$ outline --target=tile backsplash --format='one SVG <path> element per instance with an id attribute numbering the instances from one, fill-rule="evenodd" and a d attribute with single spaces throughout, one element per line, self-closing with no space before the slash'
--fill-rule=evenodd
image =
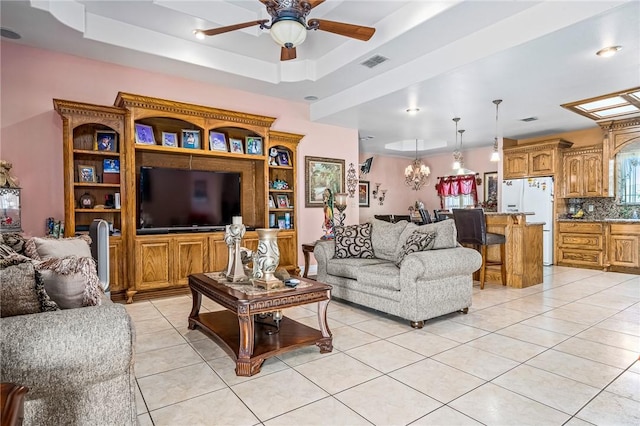
<path id="1" fill-rule="evenodd" d="M 584 215 L 583 219 L 587 220 L 618 219 L 627 219 L 634 218 L 634 210 L 637 217 L 640 216 L 640 206 L 636 205 L 627 206 L 617 204 L 615 198 L 570 198 L 566 200 L 566 213 L 570 213 L 570 207 L 573 206 L 576 213 L 580 207 L 584 210 Z M 593 212 L 589 212 L 588 205 L 593 205 Z"/>

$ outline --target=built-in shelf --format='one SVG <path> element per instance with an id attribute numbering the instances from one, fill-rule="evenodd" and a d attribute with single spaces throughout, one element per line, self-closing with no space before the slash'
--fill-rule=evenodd
<path id="1" fill-rule="evenodd" d="M 74 185 L 75 187 L 96 188 L 120 188 L 120 184 L 103 183 L 85 182 L 75 182 Z"/>
<path id="2" fill-rule="evenodd" d="M 176 154 L 186 154 L 198 156 L 226 157 L 238 159 L 237 158 L 263 161 L 267 158 L 263 155 L 242 154 L 219 151 L 215 151 L 200 149 L 195 149 L 175 147 L 171 147 L 156 145 L 135 144 L 136 151 L 141 151 L 158 152 Z"/>
<path id="3" fill-rule="evenodd" d="M 110 157 L 120 157 L 120 152 L 110 151 L 87 150 L 81 149 L 73 149 L 73 153 L 76 155 L 85 156 Z"/>
<path id="4" fill-rule="evenodd" d="M 269 189 L 269 192 L 274 193 L 292 193 L 295 191 L 292 189 Z"/>
<path id="5" fill-rule="evenodd" d="M 75 212 L 80 213 L 119 213 L 122 211 L 119 209 L 99 208 L 87 209 L 77 208 L 76 207 Z"/>

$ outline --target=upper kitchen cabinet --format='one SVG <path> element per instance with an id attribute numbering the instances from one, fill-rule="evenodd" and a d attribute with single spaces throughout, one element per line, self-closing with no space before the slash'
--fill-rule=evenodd
<path id="1" fill-rule="evenodd" d="M 593 146 L 577 149 L 567 150 L 563 152 L 562 166 L 563 172 L 562 197 L 569 198 L 600 197 L 607 195 L 603 193 L 603 151 L 602 146 Z"/>
<path id="2" fill-rule="evenodd" d="M 555 175 L 559 170 L 559 150 L 571 147 L 573 143 L 560 139 L 554 139 L 526 145 L 512 147 L 503 149 L 504 155 L 504 163 L 503 175 L 504 179 L 508 179 Z"/>

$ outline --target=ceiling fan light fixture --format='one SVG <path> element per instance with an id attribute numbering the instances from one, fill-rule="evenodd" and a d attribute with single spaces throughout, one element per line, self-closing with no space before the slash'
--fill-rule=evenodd
<path id="1" fill-rule="evenodd" d="M 304 24 L 295 19 L 280 19 L 272 24 L 270 30 L 270 34 L 273 40 L 279 45 L 286 48 L 293 48 L 303 43 L 306 38 L 307 30 Z"/>

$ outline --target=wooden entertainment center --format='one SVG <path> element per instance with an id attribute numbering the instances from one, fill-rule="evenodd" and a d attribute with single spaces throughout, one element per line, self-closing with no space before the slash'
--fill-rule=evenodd
<path id="1" fill-rule="evenodd" d="M 65 237 L 88 231 L 88 227 L 94 219 L 105 219 L 116 231 L 110 238 L 110 284 L 113 298 L 132 301 L 134 297 L 149 297 L 188 292 L 187 278 L 190 274 L 223 270 L 226 266 L 228 252 L 223 231 L 170 233 L 138 235 L 138 185 L 141 167 L 158 167 L 193 170 L 235 172 L 241 175 L 241 214 L 246 227 L 267 228 L 272 214 L 271 225 L 277 227 L 279 219 L 289 226 L 279 232 L 280 265 L 292 272 L 298 272 L 296 216 L 297 147 L 303 135 L 270 130 L 275 118 L 120 92 L 112 107 L 54 99 L 54 107 L 63 119 L 63 155 L 65 207 Z M 179 135 L 185 130 L 200 132 L 199 148 L 162 145 L 163 132 Z M 210 149 L 209 132 L 223 133 L 227 139 L 242 140 L 243 153 Z M 156 144 L 136 143 L 135 125 L 151 126 Z M 97 134 L 115 134 L 114 146 L 109 150 L 100 150 L 97 146 Z M 249 154 L 245 142 L 247 137 L 262 138 L 261 152 Z M 252 250 L 257 248 L 258 238 L 256 231 L 247 231 L 242 245 Z M 119 174 L 104 172 L 105 160 L 119 160 Z M 270 148 L 275 148 L 289 160 L 279 164 L 269 159 Z M 286 182 L 287 186 L 275 188 L 271 183 L 277 180 Z M 269 203 L 270 198 L 288 201 L 286 205 Z M 81 173 L 93 169 L 91 180 Z M 112 202 L 119 197 L 120 208 Z"/>

